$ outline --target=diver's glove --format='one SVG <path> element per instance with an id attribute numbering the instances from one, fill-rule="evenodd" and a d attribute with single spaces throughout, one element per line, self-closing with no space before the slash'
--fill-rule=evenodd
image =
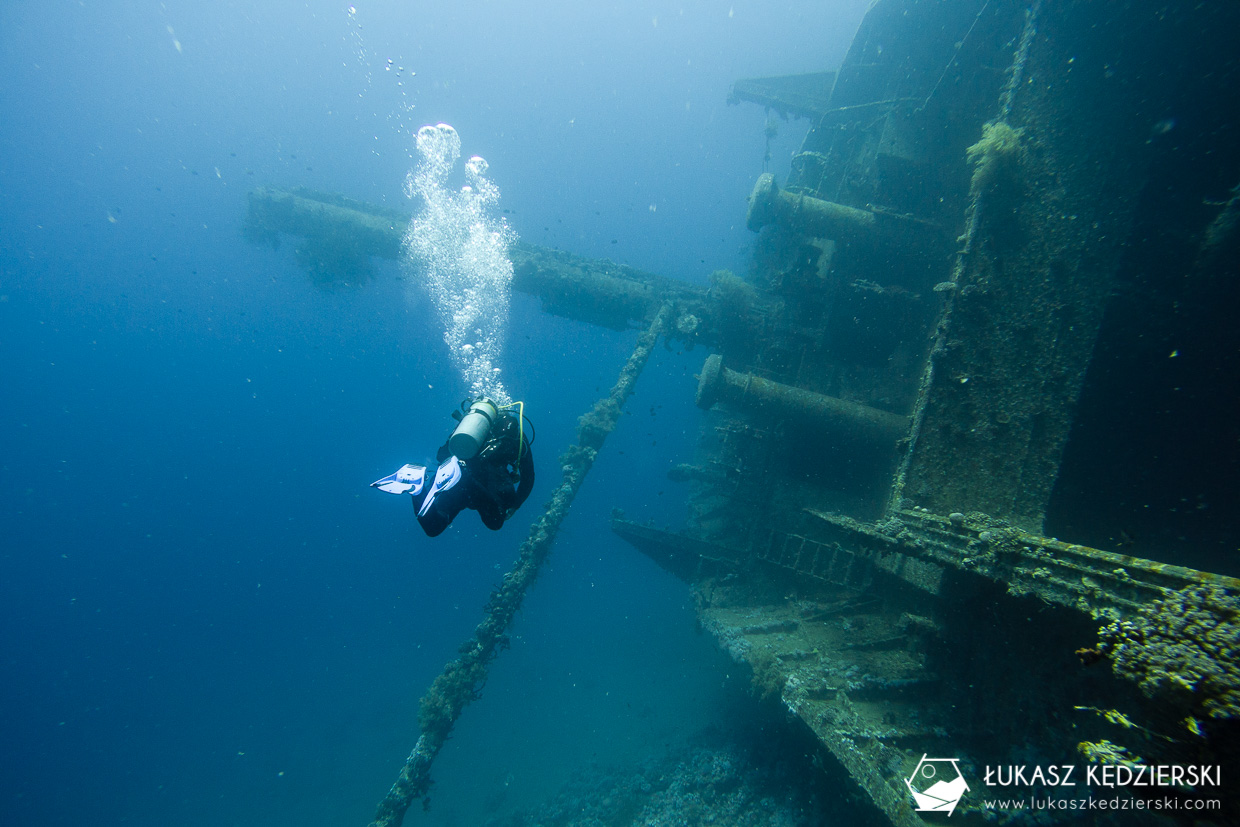
<path id="1" fill-rule="evenodd" d="M 387 493 L 398 494 L 408 493 L 414 496 L 420 494 L 425 484 L 426 468 L 418 465 L 406 464 L 396 472 L 370 484 L 371 486 Z"/>
<path id="2" fill-rule="evenodd" d="M 450 489 L 460 481 L 462 476 L 462 471 L 460 463 L 457 457 L 453 455 L 440 465 L 437 470 L 433 484 L 417 514 L 418 518 L 424 516 L 430 509 L 436 497 L 440 492 Z"/>

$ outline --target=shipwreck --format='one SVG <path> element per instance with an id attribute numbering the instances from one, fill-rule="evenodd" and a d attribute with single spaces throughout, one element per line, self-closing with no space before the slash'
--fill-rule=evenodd
<path id="1" fill-rule="evenodd" d="M 822 768 L 853 783 L 879 820 L 903 827 L 926 823 L 905 781 L 927 756 L 958 756 L 972 767 L 1009 764 L 1013 745 L 1035 744 L 1047 764 L 1219 765 L 1225 778 L 1240 772 L 1240 591 L 1237 406 L 1240 401 L 1240 328 L 1234 322 L 1240 267 L 1240 110 L 1231 103 L 1240 73 L 1240 7 L 1232 4 L 879 0 L 867 14 L 842 65 L 806 76 L 738 80 L 731 100 L 812 123 L 786 180 L 757 174 L 745 217 L 757 240 L 750 273 L 716 272 L 704 286 L 521 243 L 513 250 L 516 289 L 538 296 L 545 311 L 608 327 L 646 330 L 613 392 L 582 420 L 579 443 L 561 461 L 566 477 L 478 630 L 424 700 L 423 736 L 375 821 L 396 824 L 410 801 L 424 794 L 429 763 L 501 645 L 503 631 L 657 338 L 680 339 L 705 351 L 695 402 L 702 408 L 696 461 L 672 469 L 691 507 L 689 524 L 674 531 L 613 517 L 611 529 L 691 586 L 701 622 L 725 650 L 752 669 L 756 703 L 781 703 L 829 756 Z M 260 189 L 250 193 L 247 236 L 258 243 L 296 236 L 298 260 L 318 279 L 365 268 L 370 257 L 396 258 L 408 216 L 313 191 Z M 1240 817 L 1235 784 L 1202 791 L 1224 802 L 1217 823 Z M 964 797 L 954 817 L 981 820 L 978 798 Z"/>

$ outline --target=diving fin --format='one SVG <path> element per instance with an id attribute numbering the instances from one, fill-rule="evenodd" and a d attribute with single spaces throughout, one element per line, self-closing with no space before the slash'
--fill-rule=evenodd
<path id="1" fill-rule="evenodd" d="M 396 494 L 408 493 L 414 496 L 420 494 L 425 484 L 426 468 L 420 465 L 406 464 L 394 473 L 372 483 L 369 485 L 387 493 Z"/>
<path id="2" fill-rule="evenodd" d="M 418 512 L 419 517 L 424 516 L 430 509 L 438 493 L 450 489 L 460 481 L 462 474 L 460 463 L 457 457 L 453 455 L 438 467 L 432 486 Z"/>

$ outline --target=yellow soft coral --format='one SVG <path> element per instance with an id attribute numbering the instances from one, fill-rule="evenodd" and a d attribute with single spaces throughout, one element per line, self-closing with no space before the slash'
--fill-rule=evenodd
<path id="1" fill-rule="evenodd" d="M 1012 127 L 1004 121 L 985 123 L 980 140 L 966 149 L 967 160 L 974 165 L 972 180 L 972 190 L 976 193 L 993 188 L 1004 174 L 1011 174 L 1024 151 L 1021 142 L 1023 130 Z"/>
<path id="2" fill-rule="evenodd" d="M 1104 763 L 1135 767 L 1143 763 L 1143 758 L 1131 755 L 1125 747 L 1113 743 L 1108 740 L 1104 740 L 1097 742 L 1080 742 L 1077 749 L 1092 763 Z"/>

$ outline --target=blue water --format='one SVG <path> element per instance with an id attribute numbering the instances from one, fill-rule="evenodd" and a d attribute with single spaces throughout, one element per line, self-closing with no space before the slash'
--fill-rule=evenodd
<path id="1" fill-rule="evenodd" d="M 0 698 L 0 823 L 7 825 L 366 824 L 416 737 L 416 700 L 480 619 L 482 607 L 558 478 L 554 459 L 572 440 L 576 418 L 611 386 L 635 338 L 543 315 L 532 298 L 514 295 L 504 378 L 537 425 L 538 484 L 527 506 L 500 533 L 487 532 L 471 512 L 435 541 L 421 535 L 407 502 L 366 488 L 402 463 L 431 458 L 463 393 L 429 301 L 409 301 L 398 265 L 380 262 L 370 283 L 323 292 L 312 286 L 289 252 L 245 245 L 239 231 L 251 187 L 305 186 L 404 208 L 403 181 L 413 163 L 411 129 L 446 120 L 461 132 L 465 153 L 486 156 L 512 226 L 525 240 L 701 282 L 713 268 L 745 268 L 744 202 L 767 149 L 762 110 L 724 103 L 735 78 L 829 69 L 838 64 L 867 2 L 385 3 L 309 3 L 59 2 L 0 5 L 0 570 L 3 680 Z M 698 415 L 690 400 L 703 354 L 659 349 L 578 499 L 479 701 L 469 708 L 435 767 L 434 806 L 406 823 L 461 825 L 550 794 L 582 762 L 618 763 L 677 742 L 724 714 L 743 680 L 694 628 L 687 590 L 606 530 L 611 508 L 673 528 L 683 519 L 684 490 L 662 472 L 690 456 Z M 781 124 L 770 169 L 783 176 L 805 124 Z"/>

